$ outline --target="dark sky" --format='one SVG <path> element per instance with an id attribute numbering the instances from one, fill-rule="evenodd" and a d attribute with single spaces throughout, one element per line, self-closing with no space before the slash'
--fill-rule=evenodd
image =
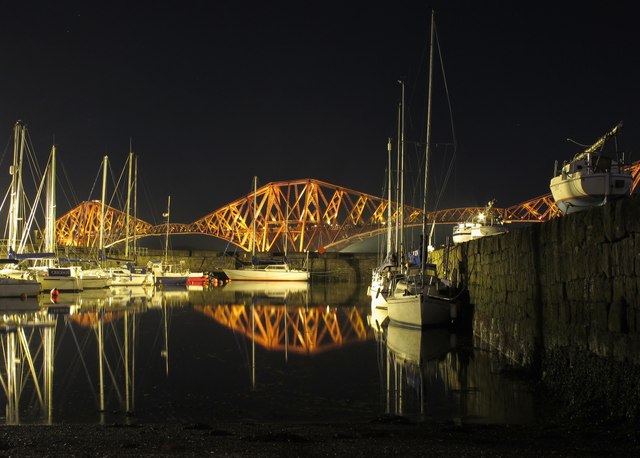
<path id="1" fill-rule="evenodd" d="M 409 181 L 417 178 L 425 131 L 428 33 L 431 7 L 437 10 L 436 22 L 449 91 L 458 146 L 453 173 L 440 208 L 482 205 L 494 197 L 503 208 L 547 193 L 555 159 L 569 159 L 577 150 L 566 138 L 589 144 L 623 119 L 622 145 L 632 153 L 640 150 L 640 36 L 633 2 L 570 2 L 574 7 L 552 3 L 503 1 L 285 2 L 191 1 L 170 2 L 146 1 L 115 2 L 11 2 L 0 10 L 0 145 L 10 145 L 13 124 L 20 118 L 27 123 L 34 148 L 44 163 L 55 136 L 59 160 L 72 180 L 74 193 L 82 200 L 88 198 L 103 155 L 108 154 L 115 172 L 122 170 L 131 139 L 139 160 L 139 216 L 157 223 L 171 193 L 173 222 L 191 222 L 250 192 L 254 174 L 262 183 L 311 177 L 379 196 L 384 185 L 387 137 L 395 137 L 400 78 L 406 79 L 408 162 L 413 165 Z M 434 151 L 432 184 L 439 186 L 452 150 L 441 145 L 453 142 L 439 69 L 434 78 L 433 142 L 439 145 Z M 58 215 L 71 208 L 60 198 Z M 9 184 L 9 175 L 3 174 L 0 183 Z"/>

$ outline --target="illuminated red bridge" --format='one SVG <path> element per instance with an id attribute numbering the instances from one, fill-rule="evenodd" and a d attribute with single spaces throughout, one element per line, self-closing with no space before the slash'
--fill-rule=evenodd
<path id="1" fill-rule="evenodd" d="M 422 226 L 422 209 L 405 205 L 401 213 L 397 203 L 391 202 L 391 221 L 387 221 L 389 200 L 314 179 L 299 180 L 269 183 L 250 193 L 189 224 L 169 223 L 168 234 L 195 234 L 212 236 L 227 241 L 246 251 L 251 251 L 254 241 L 258 252 L 284 251 L 285 243 L 289 252 L 337 251 L 356 242 L 386 232 L 388 223 L 394 225 L 402 217 L 406 228 Z M 97 200 L 82 203 L 57 220 L 57 242 L 61 246 L 96 247 L 99 239 L 101 212 L 101 204 Z M 105 246 L 110 247 L 128 239 L 166 235 L 167 224 L 153 225 L 142 220 L 129 217 L 129 227 L 127 232 L 127 214 L 108 206 L 105 216 Z M 506 223 L 537 223 L 547 221 L 558 216 L 559 212 L 550 193 L 507 208 L 494 208 Z M 441 210 L 428 213 L 428 221 L 438 224 L 454 224 L 467 221 L 484 208 L 468 207 Z M 632 190 L 636 189 L 640 176 L 640 161 L 631 165 L 634 180 Z"/>

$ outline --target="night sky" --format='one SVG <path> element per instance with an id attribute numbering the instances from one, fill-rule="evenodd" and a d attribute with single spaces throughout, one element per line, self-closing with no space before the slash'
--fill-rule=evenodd
<path id="1" fill-rule="evenodd" d="M 88 200 L 103 155 L 109 155 L 115 174 L 121 171 L 131 143 L 139 159 L 138 216 L 159 224 L 168 194 L 172 195 L 172 221 L 189 223 L 250 192 L 254 174 L 261 182 L 312 178 L 380 196 L 385 177 L 387 137 L 396 137 L 397 107 L 400 97 L 399 77 L 406 81 L 408 163 L 412 165 L 408 181 L 417 180 L 424 151 L 428 39 L 431 7 L 436 9 L 437 29 L 450 97 L 457 148 L 453 172 L 439 208 L 477 206 L 497 197 L 499 207 L 507 207 L 547 193 L 555 159 L 568 159 L 579 150 L 566 137 L 589 144 L 623 120 L 622 146 L 632 153 L 630 160 L 640 160 L 640 35 L 633 2 L 575 2 L 573 8 L 555 3 L 498 1 L 290 2 L 177 1 L 79 2 L 13 2 L 3 5 L 0 15 L 0 144 L 10 154 L 12 128 L 18 118 L 26 122 L 36 153 L 45 161 L 55 137 L 59 162 L 71 179 L 78 200 Z M 439 187 L 452 154 L 453 139 L 440 69 L 434 72 L 432 185 Z M 60 190 L 58 215 L 80 203 L 65 201 Z M 0 182 L 6 189 L 10 176 L 3 172 Z M 1 167 L 6 171 L 11 157 L 7 153 Z M 99 187 L 90 197 L 99 199 Z"/>

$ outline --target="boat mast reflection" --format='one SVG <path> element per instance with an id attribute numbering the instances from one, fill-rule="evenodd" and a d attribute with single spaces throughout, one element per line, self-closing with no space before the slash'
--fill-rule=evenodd
<path id="1" fill-rule="evenodd" d="M 22 408 L 28 408 L 31 415 L 41 422 L 48 424 L 52 423 L 53 371 L 53 363 L 55 323 L 44 310 L 40 310 L 36 297 L 17 301 L 3 298 L 0 304 L 0 345 L 4 356 L 0 379 L 6 401 L 6 424 L 15 425 L 20 423 L 21 415 L 21 401 L 26 393 L 32 390 L 37 400 L 36 404 L 22 405 Z"/>
<path id="2" fill-rule="evenodd" d="M 385 352 L 384 364 L 386 377 L 383 383 L 386 414 L 424 419 L 428 417 L 460 423 L 480 422 L 485 423 L 520 424 L 530 422 L 535 418 L 534 397 L 525 380 L 501 376 L 508 363 L 496 353 L 482 347 L 477 340 L 470 339 L 462 346 L 457 335 L 448 328 L 409 328 L 390 321 L 384 328 Z"/>
<path id="3" fill-rule="evenodd" d="M 424 377 L 434 375 L 438 370 L 438 365 L 455 346 L 455 337 L 448 328 L 437 328 L 425 330 L 406 327 L 390 322 L 387 328 L 386 342 L 387 346 L 387 394 L 386 413 L 403 416 L 408 413 L 406 403 L 412 403 L 412 408 L 416 408 L 421 416 L 425 414 L 425 382 Z"/>
<path id="4" fill-rule="evenodd" d="M 90 329 L 95 338 L 97 349 L 98 381 L 98 410 L 104 423 L 104 414 L 107 410 L 107 389 L 115 393 L 117 403 L 127 416 L 132 415 L 135 410 L 135 370 L 137 315 L 146 311 L 151 295 L 145 288 L 119 288 L 92 291 L 88 294 L 82 292 L 76 306 L 71 306 L 66 325 L 73 336 L 79 354 L 91 385 L 91 379 L 84 356 L 84 352 L 80 347 L 73 325 Z M 105 380 L 106 375 L 111 382 L 109 386 Z"/>

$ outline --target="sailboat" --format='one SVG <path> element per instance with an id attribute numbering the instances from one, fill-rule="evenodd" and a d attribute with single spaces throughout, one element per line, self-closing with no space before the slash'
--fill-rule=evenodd
<path id="1" fill-rule="evenodd" d="M 128 262 L 124 264 L 110 269 L 110 273 L 112 278 L 111 285 L 117 287 L 125 287 L 154 286 L 154 281 L 153 272 L 143 267 L 136 267 L 133 262 Z M 137 200 L 137 157 L 135 157 L 130 144 L 130 150 L 128 160 L 128 180 L 127 189 L 125 235 L 125 257 L 129 259 L 130 253 L 130 239 L 131 195 L 133 189 L 134 199 L 134 219 L 136 214 Z M 135 240 L 137 236 L 135 232 L 136 226 L 134 223 L 133 246 L 133 256 L 135 262 L 136 254 Z"/>
<path id="2" fill-rule="evenodd" d="M 178 271 L 174 270 L 174 266 L 168 263 L 168 253 L 170 218 L 170 197 L 168 195 L 167 212 L 162 215 L 166 218 L 166 228 L 165 241 L 164 256 L 162 261 L 151 261 L 151 270 L 154 276 L 156 285 L 171 286 L 185 286 L 189 275 L 189 271 Z"/>
<path id="3" fill-rule="evenodd" d="M 44 253 L 19 253 L 11 251 L 9 257 L 29 263 L 23 265 L 28 275 L 33 276 L 40 284 L 42 290 L 47 291 L 52 290 L 77 292 L 84 290 L 80 276 L 81 268 L 76 266 L 62 267 L 57 256 L 56 237 L 56 148 L 53 144 L 47 169 L 46 178 L 47 183 L 46 202 Z"/>
<path id="4" fill-rule="evenodd" d="M 625 168 L 624 154 L 617 151 L 618 144 L 615 140 L 615 151 L 608 153 L 604 151 L 605 144 L 610 137 L 617 141 L 617 135 L 622 127 L 621 122 L 590 146 L 576 156 L 570 161 L 564 163 L 559 171 L 556 160 L 554 175 L 550 182 L 550 188 L 554 200 L 559 210 L 564 214 L 569 214 L 597 206 L 601 206 L 612 200 L 630 195 L 633 178 L 630 170 Z"/>
<path id="5" fill-rule="evenodd" d="M 84 289 L 97 289 L 106 288 L 111 285 L 111 275 L 109 271 L 103 268 L 100 262 L 96 268 L 82 269 L 81 276 Z M 108 160 L 108 156 L 104 156 L 103 161 L 103 174 L 101 204 L 100 237 L 99 235 L 99 259 L 104 259 L 104 231 L 105 209 L 106 179 Z"/>
<path id="6" fill-rule="evenodd" d="M 429 68 L 427 119 L 424 184 L 422 237 L 419 272 L 415 273 L 407 272 L 396 284 L 392 294 L 387 295 L 386 299 L 390 321 L 404 325 L 418 327 L 449 324 L 457 315 L 457 302 L 446 294 L 449 290 L 448 286 L 438 277 L 435 271 L 429 272 L 426 267 L 434 267 L 427 263 L 427 218 L 429 159 L 431 151 L 430 139 L 431 131 L 431 109 L 433 65 L 433 50 L 435 31 L 435 13 L 432 10 Z"/>
<path id="7" fill-rule="evenodd" d="M 14 157 L 10 172 L 12 178 L 10 190 L 10 205 L 8 219 L 9 238 L 7 242 L 7 248 L 6 259 L 0 260 L 3 266 L 0 272 L 0 297 L 4 298 L 11 297 L 36 297 L 39 293 L 41 288 L 39 283 L 34 276 L 29 277 L 29 272 L 12 267 L 18 262 L 14 259 L 9 259 L 9 255 L 16 246 L 19 230 L 18 223 L 20 219 L 20 202 L 22 202 L 22 164 L 24 145 L 25 127 L 19 120 L 14 126 Z"/>
<path id="8" fill-rule="evenodd" d="M 372 299 L 372 306 L 385 307 L 384 301 L 379 299 L 381 295 L 386 296 L 392 292 L 395 284 L 402 276 L 403 235 L 404 209 L 404 191 L 403 186 L 404 174 L 404 83 L 401 79 L 401 101 L 398 116 L 398 155 L 397 159 L 398 165 L 397 172 L 398 176 L 396 181 L 401 185 L 396 188 L 396 199 L 400 204 L 396 211 L 395 219 L 396 223 L 395 234 L 395 250 L 394 248 L 391 224 L 392 220 L 391 195 L 392 197 L 391 156 L 392 148 L 390 137 L 387 144 L 388 158 L 388 166 L 387 189 L 388 194 L 386 256 L 380 265 L 373 269 L 371 283 L 368 292 Z"/>
<path id="9" fill-rule="evenodd" d="M 285 258 L 281 261 L 275 261 L 271 260 L 260 262 L 256 257 L 256 236 L 257 232 L 256 227 L 257 189 L 257 176 L 254 177 L 253 210 L 252 249 L 252 264 L 248 266 L 243 266 L 237 269 L 222 269 L 230 280 L 239 281 L 308 281 L 310 277 L 309 270 L 292 268 L 286 261 L 286 248 L 285 251 Z"/>

